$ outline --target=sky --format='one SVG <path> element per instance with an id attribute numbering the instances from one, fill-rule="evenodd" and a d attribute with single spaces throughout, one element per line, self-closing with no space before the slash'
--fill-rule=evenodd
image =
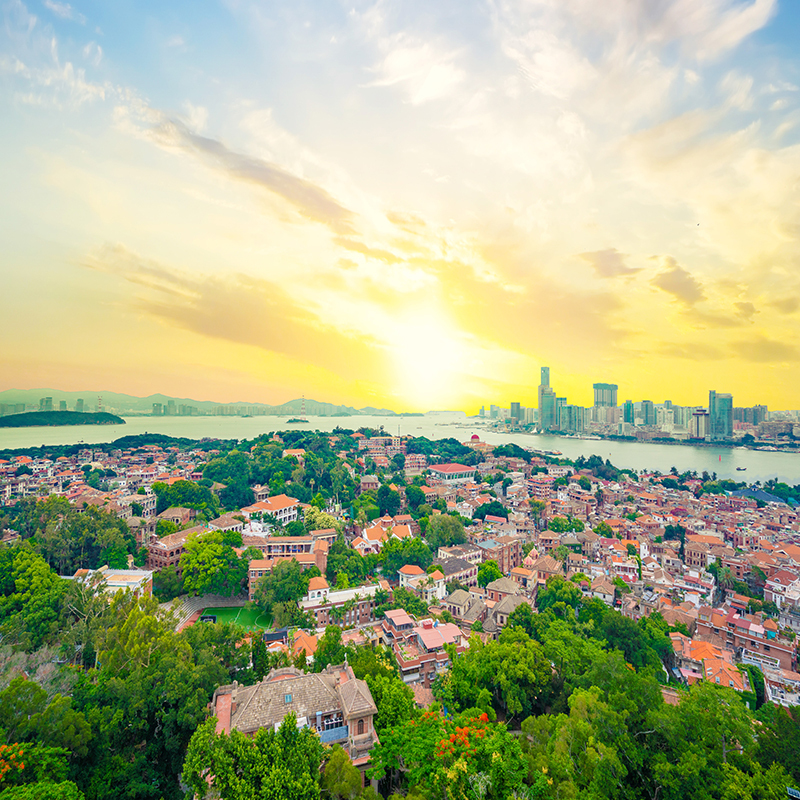
<path id="1" fill-rule="evenodd" d="M 591 406 L 593 382 L 618 383 L 620 399 L 705 405 L 709 389 L 733 393 L 735 406 L 767 403 L 771 409 L 800 408 L 800 3 L 790 0 L 473 0 L 278 3 L 231 0 L 81 2 L 3 0 L 0 36 L 0 387 L 156 393 L 207 400 L 279 403 L 302 395 L 329 402 L 417 411 L 535 404 L 541 366 L 550 366 L 553 388 L 572 403 Z"/>

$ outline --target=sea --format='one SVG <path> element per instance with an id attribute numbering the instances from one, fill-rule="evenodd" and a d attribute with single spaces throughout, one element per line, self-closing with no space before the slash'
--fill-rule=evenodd
<path id="1" fill-rule="evenodd" d="M 666 474 L 673 466 L 680 472 L 693 470 L 749 483 L 774 479 L 793 485 L 800 484 L 800 454 L 725 447 L 629 442 L 516 432 L 508 433 L 491 430 L 489 420 L 469 417 L 460 412 L 436 412 L 420 416 L 308 417 L 307 423 L 289 423 L 289 417 L 262 416 L 126 417 L 125 425 L 96 425 L 54 427 L 0 428 L 0 450 L 62 444 L 93 444 L 111 442 L 123 436 L 150 433 L 189 438 L 252 439 L 262 434 L 293 429 L 331 431 L 337 427 L 352 429 L 365 427 L 385 430 L 386 434 L 421 436 L 431 439 L 451 438 L 467 442 L 475 434 L 490 444 L 514 443 L 522 447 L 558 452 L 571 459 L 595 454 L 621 468 L 630 468 L 639 471 L 656 470 Z"/>

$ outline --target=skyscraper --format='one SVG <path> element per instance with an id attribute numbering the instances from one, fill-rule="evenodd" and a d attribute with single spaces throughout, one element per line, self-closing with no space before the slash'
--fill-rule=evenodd
<path id="1" fill-rule="evenodd" d="M 648 400 L 644 400 L 641 404 L 641 414 L 644 426 L 654 426 L 656 423 L 656 415 L 654 403 Z"/>
<path id="2" fill-rule="evenodd" d="M 615 407 L 617 404 L 617 397 L 618 385 L 614 384 L 598 383 L 593 384 L 594 394 L 594 407 Z"/>
<path id="3" fill-rule="evenodd" d="M 510 417 L 515 420 L 520 421 L 522 420 L 522 410 L 520 402 L 510 402 Z"/>
<path id="4" fill-rule="evenodd" d="M 544 431 L 552 429 L 556 427 L 556 403 L 555 392 L 550 385 L 550 372 L 549 367 L 541 367 L 541 383 L 538 390 L 539 418 L 539 429 Z"/>
<path id="5" fill-rule="evenodd" d="M 626 400 L 624 404 L 623 419 L 624 423 L 635 424 L 635 409 L 634 404 L 632 400 Z"/>
<path id="6" fill-rule="evenodd" d="M 732 438 L 733 432 L 733 407 L 732 394 L 726 393 L 718 393 L 714 390 L 710 390 L 709 395 L 709 433 L 711 439 L 727 439 Z"/>

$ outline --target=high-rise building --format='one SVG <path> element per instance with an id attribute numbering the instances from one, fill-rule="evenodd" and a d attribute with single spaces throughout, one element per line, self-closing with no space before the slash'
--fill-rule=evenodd
<path id="1" fill-rule="evenodd" d="M 490 405 L 490 418 L 493 419 L 497 419 L 499 415 L 499 407 L 495 405 Z"/>
<path id="2" fill-rule="evenodd" d="M 656 423 L 656 415 L 654 403 L 648 400 L 644 400 L 641 404 L 641 412 L 642 424 L 646 426 L 654 426 Z"/>
<path id="3" fill-rule="evenodd" d="M 767 420 L 768 407 L 765 405 L 757 405 L 751 408 L 735 407 L 733 410 L 733 420 L 736 422 L 741 422 L 753 425 L 757 425 Z"/>
<path id="4" fill-rule="evenodd" d="M 693 411 L 690 427 L 690 437 L 696 439 L 709 439 L 710 417 L 709 412 L 703 408 L 698 408 Z"/>
<path id="5" fill-rule="evenodd" d="M 557 407 L 558 421 L 557 426 L 559 430 L 569 433 L 580 433 L 585 431 L 586 427 L 586 410 L 582 407 L 561 403 L 566 398 L 557 398 Z"/>
<path id="6" fill-rule="evenodd" d="M 175 400 L 169 400 L 166 407 L 166 415 L 173 416 L 177 415 L 177 409 Z"/>
<path id="7" fill-rule="evenodd" d="M 709 424 L 710 428 L 709 433 L 711 439 L 727 439 L 732 438 L 733 432 L 733 408 L 732 395 L 728 393 L 718 393 L 714 390 L 710 390 L 709 395 Z"/>
<path id="8" fill-rule="evenodd" d="M 634 404 L 632 400 L 626 400 L 623 407 L 623 422 L 633 425 L 635 422 L 635 408 Z"/>
<path id="9" fill-rule="evenodd" d="M 618 385 L 614 384 L 598 383 L 593 384 L 594 394 L 594 407 L 613 407 L 617 405 L 617 397 Z"/>
<path id="10" fill-rule="evenodd" d="M 76 400 L 75 411 L 78 412 L 83 413 L 84 411 L 84 399 L 80 398 Z"/>
<path id="11" fill-rule="evenodd" d="M 163 405 L 160 403 L 152 403 L 152 412 L 153 416 L 159 416 L 163 415 Z"/>
<path id="12" fill-rule="evenodd" d="M 550 372 L 549 367 L 541 367 L 541 383 L 538 390 L 539 420 L 539 430 L 551 430 L 557 427 L 556 410 L 556 401 L 555 392 L 550 385 Z"/>
<path id="13" fill-rule="evenodd" d="M 45 397 L 40 399 L 39 404 L 39 411 L 53 411 L 53 397 Z"/>
<path id="14" fill-rule="evenodd" d="M 510 402 L 510 417 L 515 420 L 520 421 L 522 420 L 522 408 L 520 402 Z"/>
<path id="15" fill-rule="evenodd" d="M 59 410 L 62 411 L 67 411 L 67 402 L 66 400 L 62 400 L 60 401 L 59 402 Z"/>

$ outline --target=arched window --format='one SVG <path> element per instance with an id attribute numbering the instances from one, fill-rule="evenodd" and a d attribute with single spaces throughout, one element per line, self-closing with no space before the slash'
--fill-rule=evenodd
<path id="1" fill-rule="evenodd" d="M 357 729 L 358 731 L 358 735 L 362 735 L 364 732 L 364 720 L 359 718 L 358 723 Z"/>

